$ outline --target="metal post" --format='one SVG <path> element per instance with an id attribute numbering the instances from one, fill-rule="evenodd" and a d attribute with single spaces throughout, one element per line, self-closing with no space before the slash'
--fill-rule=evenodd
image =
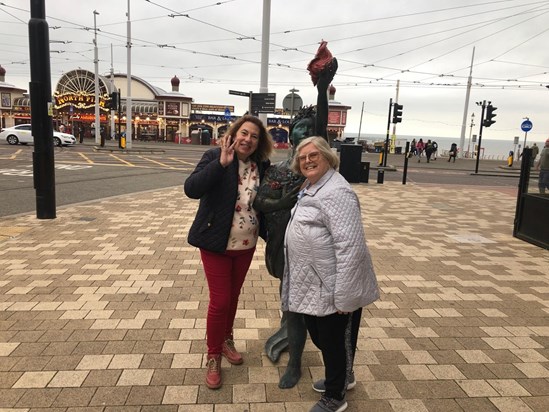
<path id="1" fill-rule="evenodd" d="M 128 0 L 127 7 L 127 45 L 126 43 L 127 51 L 127 85 L 126 108 L 126 149 L 132 149 L 132 108 L 131 85 L 131 29 L 130 6 L 130 0 Z"/>
<path id="2" fill-rule="evenodd" d="M 293 119 L 294 113 L 295 97 L 295 93 L 300 91 L 294 87 L 290 90 L 289 90 L 291 93 L 291 104 L 290 119 L 290 123 Z"/>
<path id="3" fill-rule="evenodd" d="M 470 67 L 470 71 L 467 84 L 465 103 L 463 114 L 462 126 L 460 135 L 459 156 L 461 158 L 463 157 L 463 153 L 465 136 L 466 122 L 466 118 L 468 110 L 470 94 L 472 85 L 472 70 L 474 62 L 475 46 L 473 49 Z"/>
<path id="4" fill-rule="evenodd" d="M 406 142 L 405 153 L 405 158 L 404 162 L 403 175 L 402 184 L 405 185 L 406 183 L 407 175 L 408 161 L 408 157 L 410 145 L 410 142 Z"/>
<path id="5" fill-rule="evenodd" d="M 481 147 L 482 134 L 484 119 L 486 105 L 486 101 L 484 100 L 482 104 L 482 109 L 480 123 L 479 135 L 478 144 L 477 156 L 475 170 L 475 174 L 479 173 L 478 172 L 479 167 L 479 163 Z"/>
<path id="6" fill-rule="evenodd" d="M 396 142 L 396 129 L 397 123 L 393 123 L 393 129 L 391 137 L 390 153 L 394 154 L 395 150 Z M 399 94 L 399 90 L 400 80 L 397 80 L 396 89 L 395 104 L 398 104 Z"/>
<path id="7" fill-rule="evenodd" d="M 118 142 L 119 148 L 122 148 L 122 144 L 121 127 L 121 95 L 120 93 L 121 91 L 122 90 L 118 89 L 118 99 L 117 103 L 118 119 Z"/>
<path id="8" fill-rule="evenodd" d="M 387 163 L 388 152 L 389 138 L 390 126 L 391 118 L 392 106 L 393 108 L 392 98 L 390 98 L 389 108 L 388 115 L 388 120 L 386 134 L 386 139 L 384 149 L 382 166 L 386 167 Z"/>
<path id="9" fill-rule="evenodd" d="M 110 135 L 111 139 L 114 139 L 116 134 L 115 123 L 115 116 L 116 112 L 115 108 L 117 108 L 118 104 L 116 103 L 110 111 Z M 110 73 L 111 89 L 112 91 L 116 91 L 116 89 L 114 83 L 114 78 L 113 57 L 113 47 L 111 42 L 111 68 Z"/>
<path id="10" fill-rule="evenodd" d="M 363 115 L 364 107 L 364 102 L 362 102 L 361 114 L 360 119 L 358 135 L 357 140 L 357 144 L 360 139 L 361 133 L 361 128 Z"/>
<path id="11" fill-rule="evenodd" d="M 262 32 L 261 47 L 261 62 L 260 85 L 259 93 L 268 93 L 268 80 L 269 58 L 270 30 L 271 1 L 272 0 L 263 0 Z M 267 113 L 258 113 L 258 117 L 262 120 L 263 124 L 267 127 Z"/>
<path id="12" fill-rule="evenodd" d="M 252 110 L 252 102 L 253 92 L 251 91 L 249 91 L 249 106 L 248 113 L 249 115 L 253 115 Z"/>
<path id="13" fill-rule="evenodd" d="M 38 219 L 56 219 L 55 180 L 52 115 L 50 54 L 48 24 L 46 20 L 45 5 L 45 0 L 30 0 L 31 17 L 28 24 L 29 32 L 29 47 L 31 79 L 29 86 L 31 101 L 31 128 L 34 139 L 33 168 L 34 186 L 36 193 L 36 214 Z"/>
<path id="14" fill-rule="evenodd" d="M 472 113 L 471 116 L 470 132 L 469 137 L 467 153 L 467 157 L 472 157 L 470 151 L 471 138 L 472 134 L 472 130 L 475 124 L 474 123 L 474 113 Z"/>
<path id="15" fill-rule="evenodd" d="M 93 11 L 94 19 L 94 60 L 95 76 L 94 80 L 95 98 L 95 144 L 102 144 L 100 129 L 101 125 L 100 120 L 99 97 L 99 91 L 98 56 L 97 37 L 97 33 L 96 16 L 100 14 L 95 10 Z"/>

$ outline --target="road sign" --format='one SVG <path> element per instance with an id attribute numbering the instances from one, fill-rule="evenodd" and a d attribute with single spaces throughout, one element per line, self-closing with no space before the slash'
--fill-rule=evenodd
<path id="1" fill-rule="evenodd" d="M 246 92 L 231 90 L 229 90 L 229 94 L 242 96 L 249 97 L 250 97 L 250 92 Z"/>
<path id="2" fill-rule="evenodd" d="M 231 116 L 231 112 L 229 108 L 227 107 L 225 110 L 224 115 L 226 121 L 230 120 Z"/>
<path id="3" fill-rule="evenodd" d="M 286 95 L 283 101 L 283 107 L 286 112 L 297 112 L 303 105 L 303 101 L 301 97 L 297 94 L 295 93 L 291 93 L 287 95 Z M 293 101 L 293 105 L 292 107 L 292 103 Z"/>
<path id="4" fill-rule="evenodd" d="M 525 132 L 529 132 L 532 128 L 533 127 L 533 123 L 529 120 L 526 120 L 522 122 L 521 126 L 521 130 Z"/>
<path id="5" fill-rule="evenodd" d="M 251 110 L 253 114 L 262 113 L 274 113 L 276 104 L 276 93 L 253 93 L 251 99 Z"/>

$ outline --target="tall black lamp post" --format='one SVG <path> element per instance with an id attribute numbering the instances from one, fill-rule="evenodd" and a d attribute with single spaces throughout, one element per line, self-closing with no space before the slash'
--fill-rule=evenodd
<path id="1" fill-rule="evenodd" d="M 29 88 L 31 99 L 31 125 L 34 141 L 33 164 L 34 187 L 36 192 L 36 213 L 38 219 L 56 219 L 55 179 L 54 166 L 54 152 L 53 141 L 51 77 L 48 24 L 46 20 L 45 5 L 45 0 L 30 0 L 31 17 L 28 24 L 29 32 L 29 45 L 31 80 L 29 84 Z"/>

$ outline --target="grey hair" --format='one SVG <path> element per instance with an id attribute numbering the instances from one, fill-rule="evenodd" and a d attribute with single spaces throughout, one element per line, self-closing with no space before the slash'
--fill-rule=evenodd
<path id="1" fill-rule="evenodd" d="M 340 160 L 336 153 L 331 149 L 326 139 L 320 136 L 313 136 L 302 140 L 296 148 L 295 153 L 290 166 L 291 170 L 296 173 L 301 174 L 298 158 L 302 149 L 307 145 L 312 144 L 316 147 L 321 154 L 328 162 L 332 169 L 336 169 L 339 167 Z"/>

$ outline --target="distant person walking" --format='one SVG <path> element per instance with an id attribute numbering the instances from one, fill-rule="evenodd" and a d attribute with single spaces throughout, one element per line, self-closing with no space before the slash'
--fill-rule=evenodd
<path id="1" fill-rule="evenodd" d="M 433 141 L 432 144 L 433 145 L 432 160 L 436 160 L 438 155 L 438 143 L 435 141 Z"/>
<path id="2" fill-rule="evenodd" d="M 422 154 L 423 154 L 425 148 L 425 144 L 422 139 L 423 138 L 420 138 L 416 145 L 417 152 L 418 158 L 418 163 L 420 162 Z"/>
<path id="3" fill-rule="evenodd" d="M 536 143 L 533 143 L 532 150 L 532 155 L 530 163 L 530 167 L 533 167 L 537 156 L 539 153 L 539 148 Z"/>
<path id="4" fill-rule="evenodd" d="M 539 180 L 538 185 L 540 194 L 545 194 L 546 189 L 549 189 L 549 138 L 545 141 L 545 145 L 540 154 L 540 158 L 538 164 L 537 162 L 536 170 L 539 170 Z"/>
<path id="5" fill-rule="evenodd" d="M 408 157 L 415 156 L 417 153 L 416 143 L 416 139 L 414 138 L 411 142 L 410 149 L 410 153 L 409 151 Z"/>
<path id="6" fill-rule="evenodd" d="M 449 157 L 448 162 L 453 158 L 453 162 L 455 163 L 458 151 L 457 145 L 456 143 L 452 143 L 451 146 L 449 153 Z"/>
<path id="7" fill-rule="evenodd" d="M 426 142 L 425 150 L 427 161 L 427 163 L 430 163 L 430 160 L 434 150 L 433 144 L 430 139 Z"/>

